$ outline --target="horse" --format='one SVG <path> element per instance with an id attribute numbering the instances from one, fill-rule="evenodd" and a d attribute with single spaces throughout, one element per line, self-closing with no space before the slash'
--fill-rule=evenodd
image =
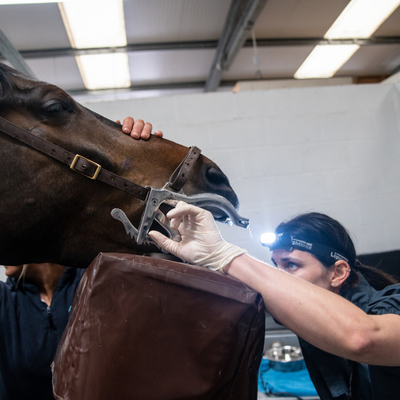
<path id="1" fill-rule="evenodd" d="M 48 262 L 77 267 L 87 267 L 99 252 L 142 254 L 161 252 L 155 245 L 146 241 L 139 245 L 127 235 L 120 222 L 109 216 L 114 207 L 123 210 L 135 226 L 139 224 L 144 202 L 98 180 L 67 167 L 60 162 L 5 134 L 3 130 L 0 134 L 0 190 L 2 197 L 0 208 L 0 264 L 7 265 Z M 188 148 L 168 140 L 152 136 L 148 141 L 134 140 L 122 133 L 120 125 L 82 106 L 63 90 L 54 85 L 32 79 L 5 65 L 0 63 L 0 117 L 22 129 L 63 149 L 77 155 L 90 166 L 94 165 L 110 172 L 142 187 L 162 188 L 176 168 L 186 156 Z M 222 196 L 237 210 L 239 201 L 226 176 L 214 162 L 201 154 L 193 166 L 184 185 L 185 195 L 210 193 Z M 222 221 L 226 219 L 226 213 L 213 208 L 215 218 Z"/>

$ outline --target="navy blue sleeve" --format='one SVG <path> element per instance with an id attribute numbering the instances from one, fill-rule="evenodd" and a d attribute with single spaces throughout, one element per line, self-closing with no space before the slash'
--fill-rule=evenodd
<path id="1" fill-rule="evenodd" d="M 375 293 L 370 300 L 369 305 L 370 310 L 368 313 L 373 315 L 377 315 L 392 314 L 400 315 L 400 284 L 394 284 L 396 285 L 391 285 L 380 291 Z"/>

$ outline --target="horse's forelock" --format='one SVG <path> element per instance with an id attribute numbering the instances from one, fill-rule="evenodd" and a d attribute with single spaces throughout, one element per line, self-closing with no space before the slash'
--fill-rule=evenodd
<path id="1" fill-rule="evenodd" d="M 0 62 L 0 99 L 3 99 L 7 97 L 12 94 L 14 88 L 22 89 L 28 89 L 33 87 L 38 82 L 32 81 L 31 78 L 20 72 Z"/>

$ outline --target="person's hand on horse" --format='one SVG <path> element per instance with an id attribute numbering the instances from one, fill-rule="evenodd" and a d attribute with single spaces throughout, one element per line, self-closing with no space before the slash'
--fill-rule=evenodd
<path id="1" fill-rule="evenodd" d="M 183 260 L 193 264 L 203 266 L 213 270 L 221 270 L 231 262 L 236 257 L 246 252 L 245 250 L 226 242 L 222 237 L 215 223 L 213 215 L 210 212 L 198 207 L 193 206 L 180 201 L 175 208 L 168 212 L 167 216 L 170 221 L 170 228 L 179 232 L 181 239 L 179 242 L 170 239 L 159 232 L 155 231 L 149 232 L 150 237 L 162 248 Z"/>
<path id="2" fill-rule="evenodd" d="M 131 117 L 127 117 L 123 120 L 122 127 L 122 131 L 126 134 L 130 135 L 133 139 L 143 139 L 148 140 L 152 132 L 152 124 L 147 122 L 146 123 L 141 119 L 137 119 L 135 120 Z M 158 137 L 163 137 L 163 132 L 157 129 L 153 134 Z M 118 119 L 115 123 L 122 124 Z"/>

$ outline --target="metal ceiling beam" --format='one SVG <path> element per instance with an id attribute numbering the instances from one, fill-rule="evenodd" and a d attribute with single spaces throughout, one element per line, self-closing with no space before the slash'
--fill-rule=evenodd
<path id="1" fill-rule="evenodd" d="M 18 51 L 12 44 L 0 28 L 0 53 L 3 55 L 5 59 L 9 61 L 14 68 L 28 76 L 35 79 L 35 76 L 27 64 L 22 56 Z"/>
<path id="2" fill-rule="evenodd" d="M 118 94 L 122 94 L 130 92 L 144 91 L 153 90 L 166 90 L 189 89 L 203 89 L 205 84 L 204 80 L 200 81 L 177 82 L 165 83 L 159 83 L 140 85 L 133 85 L 128 88 L 120 89 L 113 89 L 95 90 L 97 91 L 89 90 L 68 90 L 68 92 L 71 96 L 90 95 L 94 96 L 103 94 L 104 95 L 110 94 L 111 95 Z M 237 82 L 237 80 L 227 80 L 221 82 L 220 87 L 227 87 L 232 88 Z"/>
<path id="3" fill-rule="evenodd" d="M 79 49 L 71 48 L 61 48 L 51 49 L 35 50 L 21 51 L 21 53 L 26 59 L 35 58 L 48 58 L 55 57 L 74 56 L 115 53 L 124 53 L 146 51 L 163 51 L 201 49 L 214 49 L 217 47 L 218 41 L 214 40 L 208 41 L 199 41 L 177 42 L 170 42 L 135 44 L 130 44 L 126 46 L 116 47 L 92 48 Z"/>
<path id="4" fill-rule="evenodd" d="M 347 39 L 335 39 L 313 38 L 290 38 L 268 39 L 257 39 L 256 41 L 257 47 L 284 47 L 291 46 L 289 47 L 304 46 L 329 45 L 343 45 L 356 44 L 362 46 L 381 45 L 396 44 L 400 44 L 400 36 L 388 36 L 386 37 L 374 37 L 363 39 L 355 39 L 351 38 Z M 247 40 L 244 47 L 252 47 L 253 45 L 251 40 Z"/>
<path id="5" fill-rule="evenodd" d="M 187 50 L 217 49 L 218 45 L 218 41 L 214 40 L 198 41 L 174 42 L 156 43 L 134 44 L 121 47 L 89 48 L 85 49 L 63 48 L 19 51 L 20 55 L 25 59 L 51 58 L 62 57 L 73 57 L 82 55 L 95 54 L 124 53 L 146 51 L 164 51 Z M 357 44 L 361 46 L 382 45 L 396 45 L 400 44 L 400 37 L 377 37 L 366 39 L 343 39 L 329 40 L 321 38 L 294 38 L 272 39 L 257 39 L 257 47 L 288 47 L 345 44 Z M 250 39 L 245 41 L 243 47 L 253 47 L 252 39 Z"/>
<path id="6" fill-rule="evenodd" d="M 231 6 L 225 23 L 223 31 L 219 40 L 217 51 L 205 86 L 205 92 L 215 91 L 220 83 L 223 71 L 228 69 L 232 63 L 238 52 L 245 42 L 249 33 L 267 1 L 268 0 L 248 0 L 244 7 L 242 0 L 232 0 Z"/>

